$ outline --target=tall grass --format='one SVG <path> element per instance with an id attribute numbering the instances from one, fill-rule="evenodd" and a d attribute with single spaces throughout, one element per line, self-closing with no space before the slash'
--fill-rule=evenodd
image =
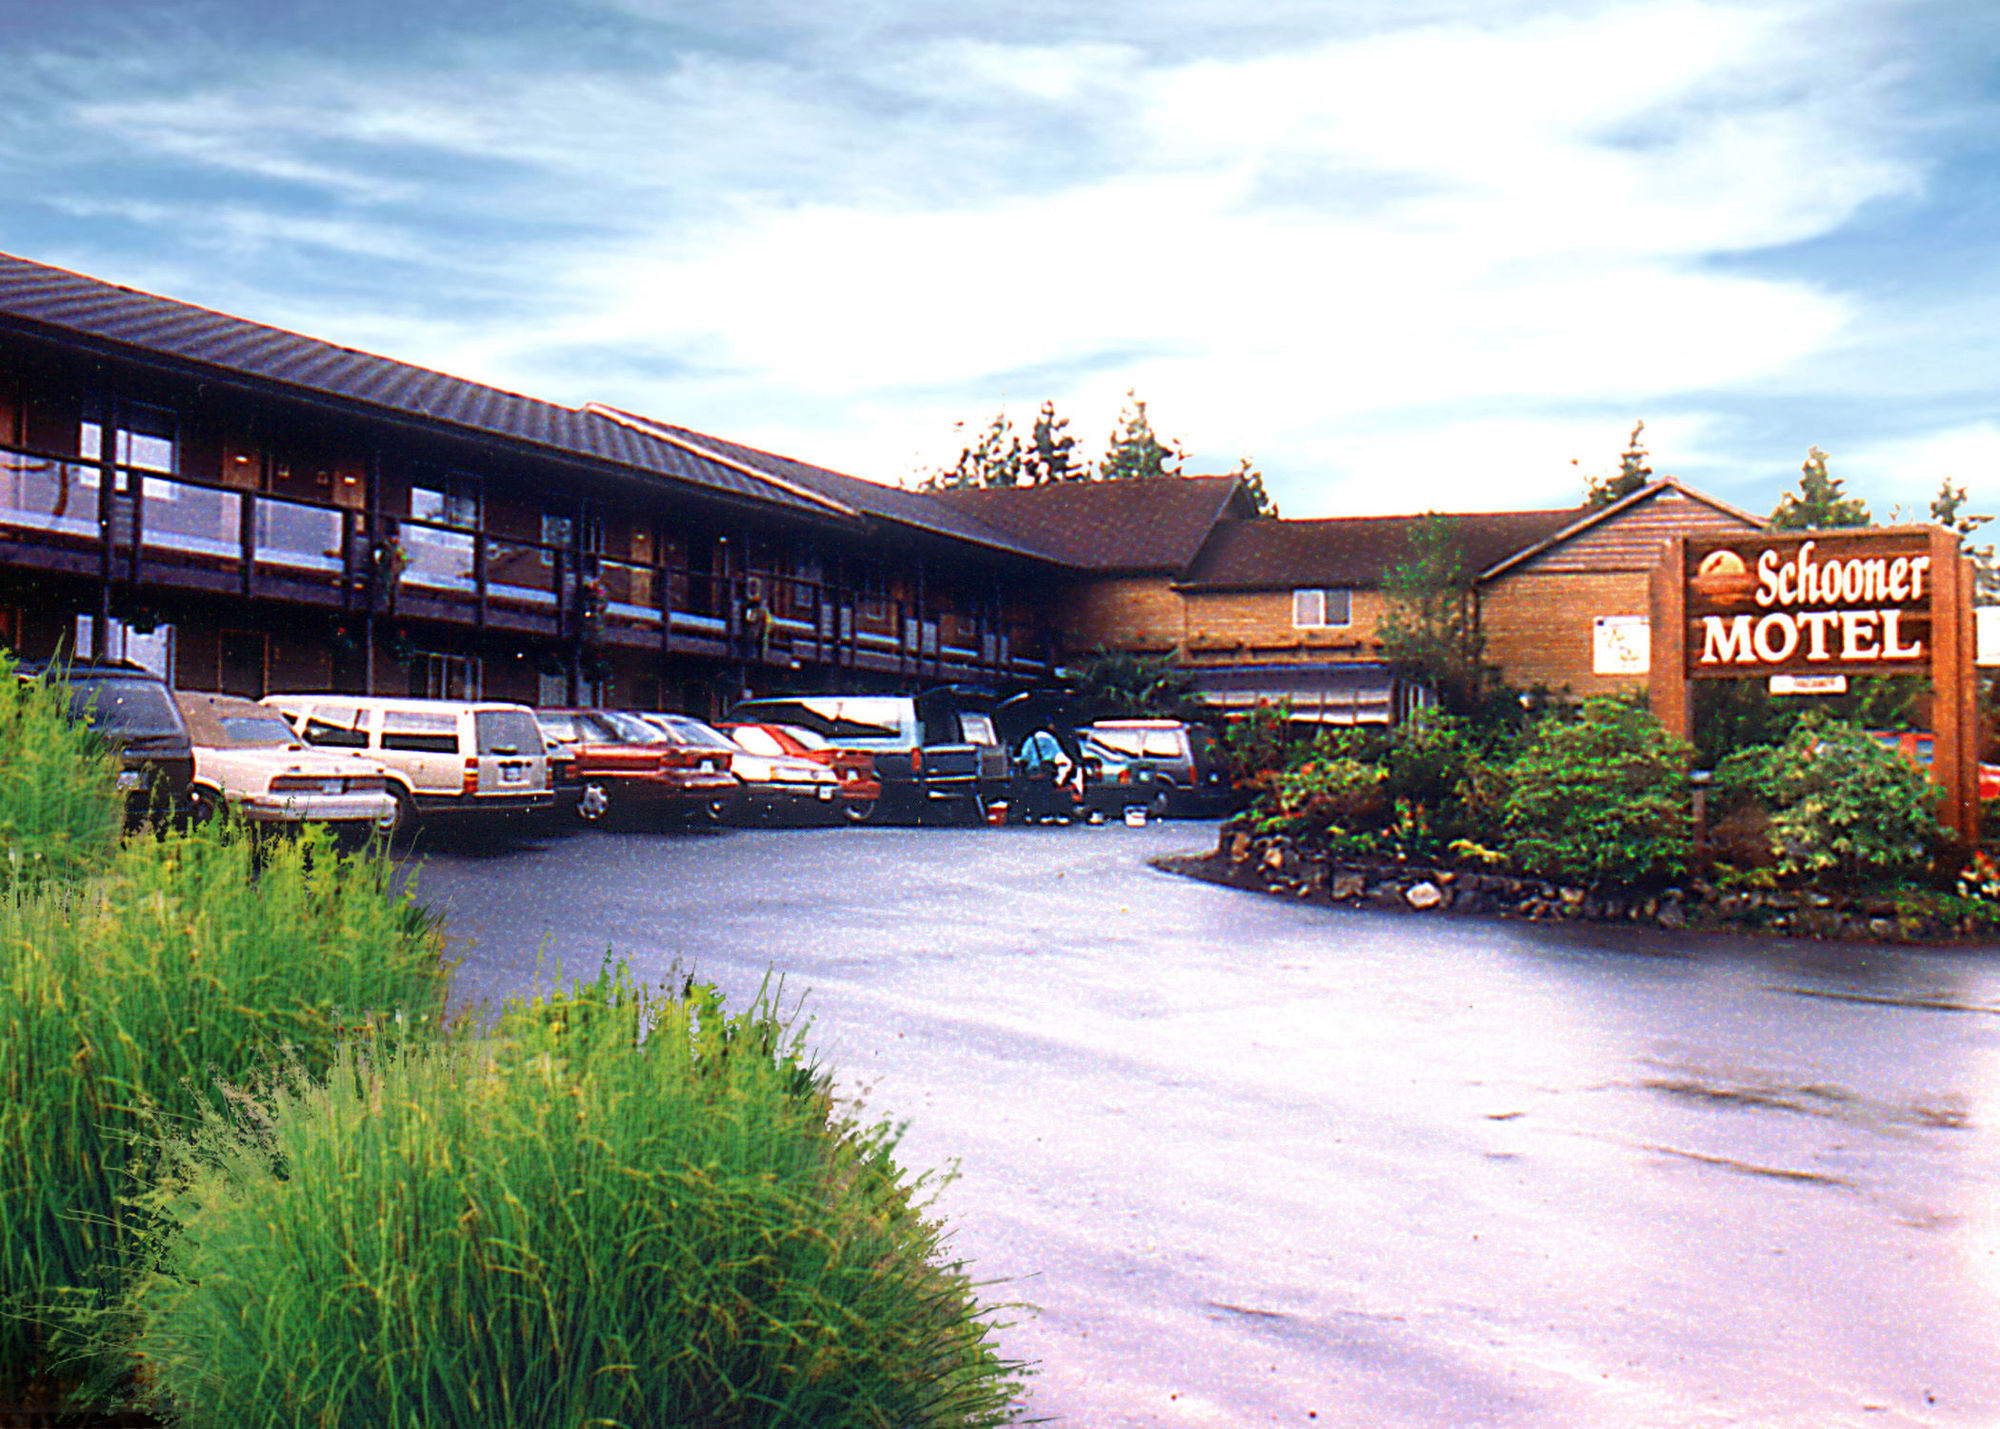
<path id="1" fill-rule="evenodd" d="M 15 660 L 0 650 L 0 890 L 96 873 L 109 861 L 124 822 L 124 799 L 117 789 L 118 759 L 85 724 L 68 719 L 70 690 L 59 676 L 23 682 L 15 678 Z"/>
<path id="2" fill-rule="evenodd" d="M 164 1227 L 158 1266 L 132 1293 L 137 1355 L 180 1425 L 195 1426 L 477 1426 L 833 1426 L 911 1429 L 1008 1423 L 1021 1369 L 994 1352 L 991 1323 L 961 1265 L 944 1260 L 940 1228 L 894 1160 L 895 1133 L 840 1117 L 821 1076 L 765 998 L 732 1017 L 709 988 L 659 996 L 608 972 L 596 982 L 510 1004 L 487 1038 L 340 1052 L 323 1080 L 297 1072 L 208 1120 L 157 1205 Z"/>
<path id="3" fill-rule="evenodd" d="M 111 1302 L 131 1272 L 140 1221 L 129 1199 L 146 1181 L 163 1131 L 187 1129 L 216 1104 L 218 1082 L 241 1082 L 286 1056 L 309 1073 L 330 1067 L 337 1044 L 376 1012 L 398 1009 L 410 1019 L 439 1019 L 447 987 L 431 916 L 389 888 L 386 860 L 340 855 L 322 835 L 252 845 L 239 831 L 220 825 L 182 835 L 137 838 L 109 853 L 98 876 L 79 883 L 47 882 L 0 899 L 0 1395 L 56 1376 L 50 1367 L 69 1317 Z"/>

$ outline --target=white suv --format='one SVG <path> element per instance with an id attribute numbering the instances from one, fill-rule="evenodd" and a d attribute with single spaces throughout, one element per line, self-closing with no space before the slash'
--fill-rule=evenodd
<path id="1" fill-rule="evenodd" d="M 329 694 L 268 695 L 262 703 L 280 710 L 307 744 L 362 753 L 387 767 L 390 793 L 397 801 L 399 828 L 420 816 L 539 811 L 555 803 L 550 768 L 540 727 L 528 707 L 505 702 L 468 702 Z"/>

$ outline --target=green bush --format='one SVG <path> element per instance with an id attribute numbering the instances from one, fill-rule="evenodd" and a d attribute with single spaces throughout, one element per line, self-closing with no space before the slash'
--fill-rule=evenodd
<path id="1" fill-rule="evenodd" d="M 933 1426 L 1008 1423 L 1020 1371 L 994 1354 L 990 1324 L 959 1264 L 941 1262 L 941 1231 L 893 1161 L 894 1133 L 840 1118 L 827 1085 L 763 998 L 732 1018 L 708 987 L 661 997 L 607 973 L 594 984 L 510 1005 L 491 1036 L 382 1054 L 342 1053 L 323 1083 L 299 1073 L 207 1123 L 158 1209 L 176 1233 L 130 1300 L 143 1367 L 185 1426 L 478 1426 Z"/>
<path id="2" fill-rule="evenodd" d="M 58 677 L 24 682 L 16 679 L 14 659 L 0 650 L 0 790 L 0 889 L 17 889 L 51 879 L 69 879 L 100 871 L 109 861 L 124 823 L 124 801 L 116 786 L 118 760 L 87 726 L 68 717 L 70 690 Z"/>
<path id="3" fill-rule="evenodd" d="M 1381 766 L 1335 755 L 1320 755 L 1274 773 L 1259 799 L 1256 811 L 1258 826 L 1266 831 L 1281 831 L 1312 835 L 1349 833 L 1379 827 L 1392 812 L 1385 790 L 1386 772 Z"/>
<path id="4" fill-rule="evenodd" d="M 1759 828 L 1780 875 L 1849 888 L 1907 880 L 1921 873 L 1942 835 L 1935 820 L 1936 790 L 1911 762 L 1846 722 L 1815 720 L 1801 726 L 1781 746 L 1745 748 L 1723 760 L 1714 773 L 1711 801 L 1726 819 L 1747 811 L 1764 815 Z"/>
<path id="5" fill-rule="evenodd" d="M 101 1307 L 129 1271 L 137 1224 L 125 1197 L 151 1173 L 147 1141 L 212 1103 L 215 1080 L 241 1081 L 285 1052 L 303 1068 L 321 1072 L 331 1063 L 335 1044 L 376 1010 L 401 1009 L 412 1019 L 440 1017 L 447 986 L 430 917 L 389 889 L 386 862 L 339 855 L 322 836 L 266 841 L 255 853 L 242 833 L 220 825 L 182 835 L 136 838 L 109 856 L 103 875 L 80 885 L 47 884 L 0 901 L 0 1393 L 53 1379 L 52 1358 L 66 1324 Z"/>
<path id="6" fill-rule="evenodd" d="M 1685 872 L 1690 833 L 1686 779 L 1688 750 L 1644 710 L 1610 698 L 1588 699 L 1575 718 L 1542 720 L 1505 774 L 1504 833 L 1509 860 L 1529 875 L 1592 886 L 1667 882 Z"/>

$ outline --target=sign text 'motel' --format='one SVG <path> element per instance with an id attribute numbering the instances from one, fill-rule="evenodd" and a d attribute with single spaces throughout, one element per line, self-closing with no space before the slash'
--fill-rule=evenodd
<path id="1" fill-rule="evenodd" d="M 1766 536 L 1690 545 L 1686 592 L 1687 674 L 1692 677 L 1840 670 L 1881 671 L 1928 666 L 1934 584 L 1929 543 L 1924 534 L 1865 531 L 1846 536 L 1823 532 L 1796 537 Z"/>

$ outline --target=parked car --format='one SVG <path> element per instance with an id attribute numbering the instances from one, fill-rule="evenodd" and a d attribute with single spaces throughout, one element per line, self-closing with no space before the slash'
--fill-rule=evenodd
<path id="1" fill-rule="evenodd" d="M 188 727 L 167 682 L 152 671 L 120 660 L 58 666 L 51 662 L 23 662 L 16 666 L 17 679 L 38 679 L 52 672 L 69 684 L 71 714 L 89 724 L 115 751 L 121 765 L 116 784 L 126 797 L 126 823 L 132 828 L 152 817 L 178 821 L 198 813 L 192 794 L 195 758 Z"/>
<path id="2" fill-rule="evenodd" d="M 480 817 L 547 810 L 554 805 L 553 783 L 540 728 L 528 707 L 504 702 L 462 702 L 401 697 L 369 697 L 335 694 L 283 694 L 266 696 L 262 703 L 278 710 L 309 745 L 362 752 L 386 766 L 390 794 L 397 802 L 397 827 L 403 829 L 421 817 Z"/>
<path id="3" fill-rule="evenodd" d="M 1929 775 L 1934 760 L 1934 735 L 1927 731 L 1903 731 L 1869 730 L 1867 735 L 1887 748 L 1899 752 L 1914 765 Z M 1978 797 L 1982 800 L 2000 798 L 2000 765 L 1981 762 L 1979 766 Z"/>
<path id="4" fill-rule="evenodd" d="M 838 747 L 810 730 L 788 725 L 725 722 L 716 727 L 752 755 L 779 756 L 808 760 L 832 771 L 835 780 L 837 804 L 842 815 L 850 822 L 865 823 L 871 819 L 879 803 L 881 788 L 873 756 L 862 751 Z"/>
<path id="5" fill-rule="evenodd" d="M 655 714 L 645 716 L 677 739 L 695 747 L 725 749 L 737 787 L 732 798 L 711 804 L 712 816 L 721 821 L 803 817 L 818 814 L 829 818 L 835 813 L 838 782 L 832 770 L 823 764 L 782 753 L 773 755 L 751 751 L 714 726 L 688 715 Z"/>
<path id="6" fill-rule="evenodd" d="M 880 784 L 879 811 L 884 816 L 919 817 L 933 809 L 975 818 L 980 808 L 977 781 L 980 753 L 966 741 L 954 697 L 947 691 L 933 691 L 917 696 L 873 695 L 804 695 L 755 699 L 737 704 L 727 716 L 731 722 L 784 724 L 807 729 L 837 746 L 872 753 Z"/>
<path id="7" fill-rule="evenodd" d="M 1087 730 L 1077 732 L 1085 770 L 1084 803 L 1087 812 L 1100 813 L 1108 817 L 1122 815 L 1127 809 L 1142 808 L 1152 817 L 1162 817 L 1168 812 L 1173 787 L 1143 760 L 1133 758 Z"/>
<path id="8" fill-rule="evenodd" d="M 534 711 L 549 747 L 559 806 L 570 809 L 585 823 L 599 822 L 616 813 L 643 813 L 684 817 L 704 812 L 714 800 L 730 798 L 738 786 L 725 753 L 686 746 L 646 719 L 630 712 L 556 707 Z"/>
<path id="9" fill-rule="evenodd" d="M 1213 732 L 1203 725 L 1163 719 L 1103 719 L 1088 725 L 1087 733 L 1100 744 L 1148 768 L 1167 785 L 1167 814 L 1208 814 L 1221 812 L 1232 799 L 1227 775 L 1215 753 Z"/>
<path id="10" fill-rule="evenodd" d="M 225 806 L 238 817 L 257 824 L 296 825 L 309 821 L 364 830 L 394 831 L 398 804 L 389 792 L 387 771 L 381 763 L 351 752 L 310 749 L 277 710 L 236 696 L 181 690 L 174 697 L 192 736 L 194 760 L 192 795 L 195 818 L 206 817 Z"/>
<path id="11" fill-rule="evenodd" d="M 1139 807 L 1155 813 L 1165 808 L 1165 787 L 1149 769 L 1077 729 L 1072 698 L 1062 691 L 1030 690 L 996 705 L 992 716 L 997 731 L 1014 755 L 1008 799 L 1010 821 L 1121 815 L 1126 808 Z"/>

